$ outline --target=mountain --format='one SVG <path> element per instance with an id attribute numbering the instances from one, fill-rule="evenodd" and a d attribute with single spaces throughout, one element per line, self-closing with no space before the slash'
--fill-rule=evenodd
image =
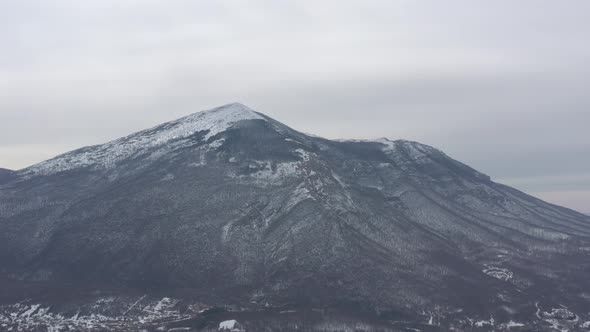
<path id="1" fill-rule="evenodd" d="M 253 331 L 262 314 L 276 330 L 299 330 L 292 326 L 312 326 L 308 330 L 331 331 L 325 324 L 362 324 L 376 330 L 509 330 L 524 327 L 538 331 L 558 329 L 580 330 L 590 326 L 590 217 L 540 200 L 501 184 L 434 148 L 413 141 L 387 139 L 336 141 L 305 135 L 241 104 L 231 104 L 198 113 L 101 145 L 82 148 L 12 173 L 0 185 L 0 302 L 0 324 L 48 324 L 59 316 L 80 329 L 80 307 L 87 315 L 110 313 L 116 322 L 132 322 L 128 315 L 136 317 L 134 328 L 157 328 L 140 315 L 150 312 L 164 329 L 179 325 L 162 323 L 161 308 L 175 308 L 179 313 L 174 322 L 182 321 L 194 330 L 212 329 L 219 319 L 240 317 L 242 326 Z"/>
<path id="2" fill-rule="evenodd" d="M 0 183 L 6 182 L 14 175 L 14 171 L 8 169 L 0 168 Z"/>

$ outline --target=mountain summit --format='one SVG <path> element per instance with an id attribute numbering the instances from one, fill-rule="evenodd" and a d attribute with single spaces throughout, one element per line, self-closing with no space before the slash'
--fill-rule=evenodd
<path id="1" fill-rule="evenodd" d="M 551 325 L 576 329 L 589 318 L 590 217 L 540 200 L 493 181 L 489 177 L 427 145 L 403 140 L 336 141 L 305 135 L 238 103 L 204 111 L 101 145 L 82 148 L 10 174 L 0 185 L 0 260 L 6 285 L 34 283 L 41 295 L 67 285 L 76 298 L 99 286 L 127 294 L 141 290 L 147 293 L 168 294 L 210 305 L 252 310 L 299 310 L 317 308 L 366 314 L 388 322 L 396 321 L 409 328 L 458 329 L 485 327 L 501 330 L 525 324 L 541 331 Z M 15 298 L 32 295 L 12 286 L 1 291 Z"/>
<path id="2" fill-rule="evenodd" d="M 29 168 L 24 172 L 31 174 L 52 174 L 72 169 L 84 167 L 110 168 L 115 167 L 118 162 L 132 157 L 147 151 L 164 148 L 168 145 L 177 143 L 183 140 L 188 140 L 193 136 L 203 134 L 202 138 L 206 140 L 220 133 L 229 129 L 238 122 L 246 120 L 264 119 L 246 106 L 238 103 L 233 103 L 213 109 L 196 113 L 128 136 L 102 145 L 88 147 L 65 154 Z"/>

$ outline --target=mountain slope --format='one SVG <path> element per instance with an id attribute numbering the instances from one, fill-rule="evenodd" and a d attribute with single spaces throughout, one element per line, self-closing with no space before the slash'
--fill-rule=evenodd
<path id="1" fill-rule="evenodd" d="M 579 315 L 588 312 L 590 217 L 552 205 L 500 184 L 429 146 L 404 140 L 334 141 L 308 136 L 237 103 L 198 113 L 101 145 L 83 148 L 10 174 L 10 179 L 0 183 L 0 262 L 8 279 L 50 285 L 67 283 L 87 287 L 98 284 L 121 288 L 134 287 L 156 293 L 178 290 L 211 305 L 322 307 L 355 308 L 385 317 L 407 316 L 418 320 L 426 313 L 460 321 L 470 317 L 534 320 L 539 301 L 549 307 L 564 304 Z"/>
<path id="2" fill-rule="evenodd" d="M 0 183 L 6 182 L 14 175 L 14 171 L 8 169 L 0 168 Z"/>

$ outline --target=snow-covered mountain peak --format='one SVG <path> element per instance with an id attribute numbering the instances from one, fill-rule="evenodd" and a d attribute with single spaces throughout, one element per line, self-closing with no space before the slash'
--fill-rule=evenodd
<path id="1" fill-rule="evenodd" d="M 217 134 L 226 130 L 236 123 L 243 120 L 263 120 L 264 118 L 243 104 L 237 103 L 232 103 L 209 110 L 198 112 L 169 123 L 176 125 L 162 133 L 158 139 L 165 139 L 171 136 L 187 136 L 194 133 L 202 131 L 208 131 L 204 138 L 207 139 Z"/>
<path id="2" fill-rule="evenodd" d="M 241 103 L 232 103 L 209 110 L 198 112 L 176 120 L 159 125 L 101 145 L 87 147 L 64 154 L 22 170 L 21 172 L 28 175 L 48 175 L 72 169 L 90 166 L 104 168 L 110 168 L 120 161 L 146 152 L 151 149 L 160 147 L 169 148 L 174 144 L 180 144 L 182 140 L 197 133 L 204 133 L 203 140 L 208 140 L 212 137 L 227 130 L 240 121 L 249 120 L 266 120 L 260 115 Z"/>
<path id="3" fill-rule="evenodd" d="M 262 117 L 256 112 L 250 108 L 243 104 L 239 103 L 231 103 L 211 109 L 197 112 L 180 119 L 178 121 L 187 121 L 192 120 L 203 121 L 207 121 L 211 119 L 223 118 L 226 122 L 230 122 L 242 120 L 255 119 L 262 119 Z"/>

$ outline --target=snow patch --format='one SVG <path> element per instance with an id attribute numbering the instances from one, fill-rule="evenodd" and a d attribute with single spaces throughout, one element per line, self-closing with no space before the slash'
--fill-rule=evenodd
<path id="1" fill-rule="evenodd" d="M 303 145 L 304 144 L 300 142 L 290 138 L 285 138 L 284 140 L 286 141 L 295 143 Z"/>
<path id="2" fill-rule="evenodd" d="M 309 152 L 302 149 L 296 149 L 295 152 L 299 154 L 303 161 L 307 162 L 308 161 L 311 159 L 310 153 Z"/>
<path id="3" fill-rule="evenodd" d="M 236 320 L 228 320 L 224 321 L 219 324 L 219 328 L 220 330 L 227 329 L 232 329 L 236 326 L 237 322 Z"/>
<path id="4" fill-rule="evenodd" d="M 491 316 L 489 320 L 480 320 L 475 322 L 474 325 L 474 326 L 479 327 L 490 326 L 494 326 L 495 324 L 495 319 L 492 317 Z"/>
<path id="5" fill-rule="evenodd" d="M 155 312 L 156 311 L 160 311 L 161 310 L 165 307 L 168 307 L 172 302 L 173 301 L 169 298 L 167 297 L 163 297 L 154 307 Z"/>
<path id="6" fill-rule="evenodd" d="M 36 305 L 33 305 L 27 310 L 20 315 L 22 317 L 29 317 L 41 306 L 38 304 L 34 304 Z"/>
<path id="7" fill-rule="evenodd" d="M 569 330 L 568 324 L 569 325 L 576 322 L 580 319 L 576 314 L 572 312 L 566 307 L 562 305 L 560 308 L 553 308 L 549 311 L 542 311 L 540 307 L 538 302 L 536 302 L 535 305 L 537 309 L 535 315 L 536 313 L 537 318 L 542 319 L 550 325 L 552 329 L 562 332 L 568 332 Z"/>
<path id="8" fill-rule="evenodd" d="M 490 276 L 500 280 L 507 281 L 508 281 L 513 278 L 513 272 L 505 268 L 496 267 L 492 266 L 486 266 L 486 268 L 482 270 L 482 272 Z"/>
<path id="9" fill-rule="evenodd" d="M 292 176 L 297 174 L 298 167 L 300 166 L 300 162 L 287 162 L 283 163 L 276 164 L 276 171 L 273 172 L 270 165 L 263 170 L 251 175 L 254 177 L 269 179 L 278 179 L 282 178 L 286 176 Z"/>
<path id="10" fill-rule="evenodd" d="M 526 326 L 525 324 L 521 323 L 515 322 L 511 320 L 512 321 L 509 321 L 506 325 L 507 328 L 520 327 Z"/>
<path id="11" fill-rule="evenodd" d="M 219 326 L 218 330 L 220 331 L 224 331 L 239 332 L 243 331 L 240 326 L 238 322 L 235 320 L 227 320 L 220 323 L 219 322 Z"/>

